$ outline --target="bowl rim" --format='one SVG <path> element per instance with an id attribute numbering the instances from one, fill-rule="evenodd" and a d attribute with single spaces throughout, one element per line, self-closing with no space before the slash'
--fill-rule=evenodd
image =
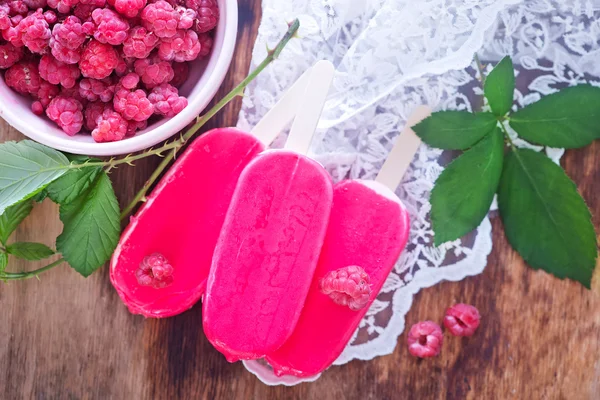
<path id="1" fill-rule="evenodd" d="M 27 118 L 23 117 L 21 108 L 15 109 L 0 101 L 1 117 L 12 126 L 27 137 L 55 149 L 76 154 L 95 156 L 112 156 L 132 153 L 149 148 L 175 135 L 195 119 L 210 102 L 220 87 L 229 69 L 232 59 L 237 37 L 238 23 L 238 7 L 237 0 L 223 0 L 219 2 L 221 7 L 219 24 L 216 29 L 216 35 L 223 35 L 222 45 L 217 57 L 210 56 L 205 69 L 210 75 L 203 74 L 199 81 L 206 80 L 198 93 L 189 103 L 187 107 L 174 117 L 167 119 L 157 127 L 141 134 L 116 142 L 97 143 L 81 142 L 74 140 L 66 134 L 62 137 L 51 136 L 41 131 L 31 129 L 28 125 Z"/>

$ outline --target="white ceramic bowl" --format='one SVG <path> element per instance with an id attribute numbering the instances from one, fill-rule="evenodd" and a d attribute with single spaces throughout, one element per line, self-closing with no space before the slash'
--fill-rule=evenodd
<path id="1" fill-rule="evenodd" d="M 4 79 L 0 79 L 0 116 L 15 128 L 30 138 L 51 147 L 72 153 L 89 155 L 106 156 L 132 153 L 155 145 L 179 132 L 200 114 L 213 97 L 224 79 L 231 61 L 236 41 L 238 12 L 236 0 L 218 0 L 220 11 L 219 23 L 216 28 L 213 47 L 210 56 L 190 63 L 190 73 L 186 82 L 180 89 L 180 93 L 188 98 L 188 106 L 180 113 L 171 119 L 163 119 L 138 132 L 135 136 L 118 142 L 96 143 L 89 134 L 79 134 L 71 138 L 46 117 L 33 114 L 31 107 L 32 100 L 21 96 L 5 85 Z"/>

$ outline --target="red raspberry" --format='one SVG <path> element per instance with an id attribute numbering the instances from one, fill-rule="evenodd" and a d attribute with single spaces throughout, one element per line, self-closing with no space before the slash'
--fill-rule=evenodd
<path id="1" fill-rule="evenodd" d="M 426 358 L 433 357 L 439 354 L 443 341 L 443 336 L 442 331 L 439 325 L 431 321 L 422 321 L 412 326 L 408 334 L 408 349 L 411 355 L 421 358 Z"/>
<path id="2" fill-rule="evenodd" d="M 175 36 L 163 39 L 158 49 L 158 54 L 161 59 L 168 61 L 173 60 L 177 62 L 191 61 L 197 58 L 202 49 L 202 45 L 198 40 L 198 36 L 193 30 L 188 30 L 186 31 L 178 31 Z"/>
<path id="3" fill-rule="evenodd" d="M 39 115 L 43 115 L 44 113 L 44 108 L 40 101 L 34 101 L 31 106 L 31 109 L 34 114 Z"/>
<path id="4" fill-rule="evenodd" d="M 154 113 L 168 117 L 172 117 L 176 115 L 180 112 L 187 106 L 188 102 L 185 97 L 179 96 L 177 88 L 167 83 L 154 88 L 148 96 L 148 98 L 154 106 Z"/>
<path id="5" fill-rule="evenodd" d="M 115 12 L 109 9 L 95 9 L 92 13 L 92 18 L 96 26 L 96 30 L 94 33 L 94 38 L 100 42 L 115 45 L 119 45 L 123 43 L 127 37 L 127 32 L 129 29 L 129 24 Z"/>
<path id="6" fill-rule="evenodd" d="M 29 9 L 26 3 L 22 0 L 11 0 L 13 1 L 8 1 L 8 5 L 10 9 L 11 13 L 11 15 L 22 14 L 20 15 L 25 15 L 28 13 Z"/>
<path id="7" fill-rule="evenodd" d="M 128 57 L 143 59 L 147 58 L 156 46 L 159 40 L 152 32 L 148 32 L 145 28 L 138 26 L 130 30 L 127 38 L 123 44 L 123 53 Z"/>
<path id="8" fill-rule="evenodd" d="M 69 64 L 75 64 L 80 61 L 81 49 L 87 37 L 85 28 L 80 19 L 74 16 L 69 16 L 61 23 L 57 23 L 52 30 L 52 36 L 50 40 L 50 47 L 55 58 L 62 62 Z"/>
<path id="9" fill-rule="evenodd" d="M 163 255 L 159 253 L 155 253 L 144 258 L 136 272 L 136 277 L 140 285 L 145 286 L 151 286 L 157 289 L 169 286 L 173 281 L 173 275 L 174 269 Z"/>
<path id="10" fill-rule="evenodd" d="M 147 5 L 143 10 L 141 14 L 142 22 L 143 26 L 148 30 L 154 33 L 157 37 L 166 38 L 174 36 L 177 32 L 177 28 L 179 19 L 179 15 L 167 1 L 160 0 L 152 4 Z"/>
<path id="11" fill-rule="evenodd" d="M 106 0 L 79 0 L 79 3 L 83 5 L 89 6 L 93 6 L 95 8 L 104 8 L 107 2 Z"/>
<path id="12" fill-rule="evenodd" d="M 97 126 L 92 132 L 92 136 L 95 141 L 99 143 L 104 142 L 110 142 L 122 140 L 124 138 L 127 131 L 127 122 L 120 114 L 108 106 L 103 112 L 101 116 L 96 120 Z"/>
<path id="13" fill-rule="evenodd" d="M 109 104 L 98 101 L 99 102 L 93 102 L 88 104 L 84 110 L 85 124 L 85 128 L 91 133 L 95 128 L 96 130 L 98 118 L 100 118 L 106 109 L 112 109 Z"/>
<path id="14" fill-rule="evenodd" d="M 0 30 L 5 30 L 11 27 L 10 11 L 10 7 L 6 4 L 0 4 Z"/>
<path id="15" fill-rule="evenodd" d="M 60 91 L 60 96 L 68 98 L 72 98 L 80 102 L 85 108 L 86 104 L 87 106 L 88 100 L 81 96 L 78 85 L 73 86 L 75 87 L 70 88 L 66 88 L 62 87 Z"/>
<path id="16" fill-rule="evenodd" d="M 154 112 L 154 106 L 148 99 L 145 92 L 140 89 L 133 91 L 122 88 L 116 91 L 113 102 L 114 109 L 122 115 L 125 119 L 138 121 L 138 122 L 146 120 L 151 117 Z"/>
<path id="17" fill-rule="evenodd" d="M 216 0 L 186 0 L 187 7 L 196 10 L 198 14 L 198 17 L 194 29 L 199 33 L 207 32 L 215 28 L 219 19 L 219 8 Z"/>
<path id="18" fill-rule="evenodd" d="M 72 98 L 66 98 L 59 95 L 50 102 L 46 110 L 46 115 L 60 127 L 66 133 L 71 137 L 80 131 L 83 124 L 82 104 L 78 101 Z"/>
<path id="19" fill-rule="evenodd" d="M 135 71 L 140 77 L 147 88 L 151 89 L 164 83 L 167 83 L 173 79 L 174 75 L 173 69 L 170 63 L 162 60 L 155 56 L 151 58 L 142 59 L 135 61 L 134 65 Z"/>
<path id="20" fill-rule="evenodd" d="M 146 128 L 148 124 L 146 119 L 146 121 L 139 121 L 141 122 L 135 121 L 127 121 L 128 123 L 127 132 L 125 136 L 126 137 L 131 137 L 135 135 L 135 134 L 138 130 L 142 130 Z"/>
<path id="21" fill-rule="evenodd" d="M 48 106 L 52 99 L 59 95 L 60 90 L 58 86 L 45 81 L 41 81 L 39 89 L 35 96 L 44 109 Z"/>
<path id="22" fill-rule="evenodd" d="M 136 73 L 131 72 L 124 76 L 120 79 L 119 84 L 124 88 L 130 90 L 136 89 L 139 83 L 140 79 L 139 75 Z"/>
<path id="23" fill-rule="evenodd" d="M 198 35 L 198 40 L 201 46 L 201 50 L 198 55 L 198 57 L 203 57 L 207 56 L 210 52 L 212 48 L 213 44 L 213 39 L 209 34 L 205 33 L 201 33 L 199 34 Z"/>
<path id="24" fill-rule="evenodd" d="M 18 24 L 16 28 L 20 33 L 20 41 L 34 53 L 44 53 L 49 44 L 51 33 L 48 22 L 45 19 L 41 9 L 40 9 L 25 18 Z"/>
<path id="25" fill-rule="evenodd" d="M 40 76 L 38 68 L 36 64 L 32 62 L 21 62 L 14 65 L 7 70 L 5 74 L 5 81 L 7 85 L 22 94 L 36 94 L 40 88 L 42 80 Z"/>
<path id="26" fill-rule="evenodd" d="M 49 24 L 53 24 L 57 22 L 58 18 L 55 12 L 50 10 L 43 12 L 44 18 Z"/>
<path id="27" fill-rule="evenodd" d="M 321 292 L 329 296 L 333 302 L 342 306 L 348 306 L 351 310 L 356 311 L 366 307 L 371 296 L 370 278 L 363 268 L 356 266 L 348 266 L 328 273 L 321 279 L 320 284 Z"/>
<path id="28" fill-rule="evenodd" d="M 172 66 L 174 73 L 174 77 L 171 81 L 170 84 L 178 88 L 187 80 L 189 73 L 189 68 L 188 63 L 184 62 L 185 63 L 178 63 L 174 62 Z"/>
<path id="29" fill-rule="evenodd" d="M 459 303 L 447 309 L 445 317 L 443 321 L 445 327 L 455 336 L 472 336 L 480 323 L 480 315 L 477 309 L 473 306 L 466 304 Z"/>
<path id="30" fill-rule="evenodd" d="M 47 0 L 23 0 L 23 1 L 30 10 L 36 10 L 40 8 L 45 8 L 47 5 Z"/>
<path id="31" fill-rule="evenodd" d="M 59 61 L 51 55 L 43 55 L 39 64 L 39 71 L 42 78 L 53 84 L 60 84 L 66 88 L 71 88 L 75 86 L 77 80 L 80 76 L 80 71 L 77 65 L 63 63 Z"/>
<path id="32" fill-rule="evenodd" d="M 95 40 L 91 40 L 84 49 L 82 53 L 81 60 L 79 65 L 83 76 L 96 79 L 102 79 L 108 77 L 117 66 L 119 63 L 119 56 L 115 48 L 108 44 L 101 43 Z"/>
<path id="33" fill-rule="evenodd" d="M 0 69 L 6 69 L 12 66 L 23 58 L 24 51 L 22 47 L 16 47 L 10 43 L 0 45 Z"/>
<path id="34" fill-rule="evenodd" d="M 73 11 L 73 15 L 77 17 L 81 20 L 83 21 L 87 21 L 91 19 L 91 15 L 93 11 L 93 10 L 97 8 L 95 5 L 87 4 L 85 4 L 82 2 L 76 6 Z"/>
<path id="35" fill-rule="evenodd" d="M 115 86 L 110 77 L 100 80 L 84 78 L 79 83 L 79 92 L 81 96 L 89 101 L 94 102 L 98 100 L 104 102 L 108 102 L 113 99 L 115 90 Z"/>
<path id="36" fill-rule="evenodd" d="M 137 16 L 140 10 L 142 10 L 146 5 L 146 0 L 115 0 L 113 5 L 116 10 L 121 14 L 129 18 L 133 18 Z"/>
<path id="37" fill-rule="evenodd" d="M 49 7 L 56 9 L 60 13 L 67 14 L 69 13 L 71 8 L 75 7 L 79 2 L 79 0 L 47 0 L 47 3 Z"/>
<path id="38" fill-rule="evenodd" d="M 178 29 L 183 30 L 192 28 L 194 24 L 197 14 L 195 10 L 180 6 L 178 6 L 174 9 L 178 12 L 179 16 Z"/>
<path id="39" fill-rule="evenodd" d="M 134 62 L 138 59 L 127 57 L 123 54 L 122 49 L 119 58 L 119 62 L 116 68 L 115 67 L 115 72 L 117 76 L 121 77 L 133 71 L 134 71 Z"/>

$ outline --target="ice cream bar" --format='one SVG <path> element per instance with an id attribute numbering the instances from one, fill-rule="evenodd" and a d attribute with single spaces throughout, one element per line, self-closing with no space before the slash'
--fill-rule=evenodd
<path id="1" fill-rule="evenodd" d="M 341 181 L 334 186 L 334 199 L 328 228 L 316 271 L 301 315 L 293 334 L 278 350 L 267 354 L 266 359 L 272 366 L 276 375 L 288 374 L 304 377 L 316 375 L 331 365 L 339 356 L 356 330 L 361 320 L 381 289 L 390 272 L 407 242 L 409 231 L 409 219 L 407 211 L 393 191 L 400 181 L 420 142 L 412 130 L 408 127 L 400 135 L 389 157 L 375 181 L 351 180 Z M 419 108 L 406 125 L 413 125 L 428 114 L 427 108 Z"/>
<path id="2" fill-rule="evenodd" d="M 269 145 L 294 116 L 308 88 L 310 72 L 305 72 L 252 131 L 252 135 L 233 128 L 215 129 L 201 136 L 193 142 L 162 179 L 135 216 L 131 218 L 111 261 L 110 278 L 119 295 L 132 313 L 152 317 L 169 317 L 185 311 L 198 301 L 204 292 L 215 245 L 237 182 L 242 171 L 249 162 Z"/>
<path id="3" fill-rule="evenodd" d="M 324 62 L 314 65 L 310 80 L 322 82 L 307 94 L 293 124 L 284 150 L 269 150 L 256 157 L 241 174 L 214 253 L 203 304 L 203 324 L 205 334 L 214 346 L 230 361 L 259 358 L 279 348 L 291 334 L 299 317 L 312 279 L 326 231 L 333 196 L 331 179 L 323 167 L 313 160 L 303 155 L 308 149 L 311 137 L 315 130 L 333 75 L 333 65 Z"/>

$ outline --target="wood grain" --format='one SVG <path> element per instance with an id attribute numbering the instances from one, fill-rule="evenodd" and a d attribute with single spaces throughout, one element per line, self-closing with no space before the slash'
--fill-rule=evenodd
<path id="1" fill-rule="evenodd" d="M 478 333 L 471 340 L 446 336 L 442 356 L 422 362 L 408 355 L 403 334 L 395 353 L 368 362 L 354 361 L 344 366 L 330 368 L 317 382 L 289 388 L 265 386 L 239 364 L 230 364 L 208 343 L 202 332 L 200 307 L 196 307 L 180 316 L 165 320 L 146 320 L 128 313 L 111 286 L 106 268 L 86 280 L 64 265 L 44 275 L 40 279 L 11 283 L 0 286 L 0 399 L 75 399 L 400 399 L 600 399 L 600 295 L 598 273 L 592 292 L 570 281 L 562 281 L 526 267 L 505 241 L 500 220 L 493 219 L 494 248 L 483 274 L 455 283 L 443 283 L 419 292 L 406 318 L 407 326 L 421 319 L 439 320 L 447 306 L 455 302 L 470 302 L 481 310 L 483 321 Z M 600 232 L 600 198 L 596 195 L 600 178 L 600 142 L 583 149 L 566 153 L 563 164 L 570 176 L 575 180 L 593 212 L 596 229 Z M 246 76 L 260 16 L 260 0 L 240 0 L 240 30 L 234 62 L 217 98 Z M 15 240 L 38 240 L 50 245 L 61 230 L 55 205 L 46 202 L 38 206 L 16 233 Z M 135 168 L 121 168 L 112 175 L 122 205 L 126 204 L 155 167 L 157 160 L 144 160 Z M 212 121 L 209 127 L 234 125 L 240 105 L 240 98 Z M 0 126 L 0 141 L 23 138 L 3 121 Z M 37 267 L 10 261 L 14 270 Z"/>

